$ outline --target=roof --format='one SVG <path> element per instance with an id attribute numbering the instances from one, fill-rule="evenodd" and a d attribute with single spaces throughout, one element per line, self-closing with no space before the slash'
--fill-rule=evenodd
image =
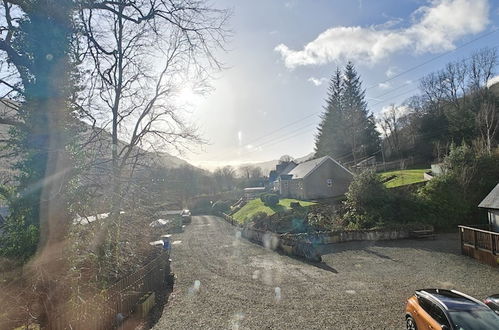
<path id="1" fill-rule="evenodd" d="M 482 201 L 482 202 L 477 206 L 481 208 L 494 209 L 499 209 L 499 182 L 495 187 Z"/>
<path id="2" fill-rule="evenodd" d="M 265 187 L 250 187 L 242 189 L 246 192 L 259 191 L 264 191 L 265 189 Z"/>
<path id="3" fill-rule="evenodd" d="M 279 173 L 280 175 L 285 174 L 289 174 L 290 170 L 291 171 L 298 166 L 296 163 L 292 162 L 290 162 L 284 169 L 283 171 Z"/>
<path id="4" fill-rule="evenodd" d="M 279 171 L 278 168 L 281 164 L 276 165 L 276 170 L 271 171 L 269 175 L 269 181 L 274 182 L 272 181 L 276 181 L 280 178 L 289 179 L 291 179 L 286 177 L 287 174 L 296 167 L 297 167 L 297 165 L 294 161 L 290 161 L 282 170 Z M 282 175 L 286 175 L 283 178 Z"/>
<path id="5" fill-rule="evenodd" d="M 431 296 L 443 305 L 447 310 L 454 311 L 470 310 L 479 307 L 484 307 L 481 303 L 474 300 L 472 298 L 454 290 L 436 289 L 426 289 L 418 292 L 429 294 Z"/>
<path id="6" fill-rule="evenodd" d="M 300 179 L 305 177 L 311 173 L 317 168 L 324 162 L 329 159 L 339 166 L 347 172 L 353 175 L 351 172 L 339 163 L 330 157 L 329 156 L 325 156 L 323 157 L 307 161 L 299 164 L 288 173 L 288 174 L 293 175 L 293 179 Z"/>

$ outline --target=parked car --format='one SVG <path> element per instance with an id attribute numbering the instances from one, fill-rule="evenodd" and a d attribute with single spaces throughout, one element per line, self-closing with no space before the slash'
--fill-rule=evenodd
<path id="1" fill-rule="evenodd" d="M 455 290 L 433 289 L 426 289 L 422 290 L 417 290 L 414 295 L 407 300 L 406 307 L 406 327 L 408 330 L 437 329 L 460 330 L 495 330 L 499 329 L 499 316 L 482 302 L 472 297 Z"/>
<path id="2" fill-rule="evenodd" d="M 484 300 L 484 303 L 498 314 L 499 314 L 499 294 L 495 294 L 497 295 L 492 295 L 488 297 Z"/>
<path id="3" fill-rule="evenodd" d="M 190 210 L 186 209 L 183 209 L 181 213 L 183 223 L 186 224 L 191 223 L 192 218 Z"/>

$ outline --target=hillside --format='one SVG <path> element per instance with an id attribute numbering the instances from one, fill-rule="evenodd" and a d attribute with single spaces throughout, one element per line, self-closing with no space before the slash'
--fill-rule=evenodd
<path id="1" fill-rule="evenodd" d="M 91 182 L 98 176 L 103 176 L 107 177 L 110 172 L 110 162 L 112 149 L 111 134 L 104 130 L 97 128 L 92 129 L 87 123 L 81 122 L 84 130 L 80 133 L 81 137 L 78 142 L 85 143 L 91 139 L 92 141 L 85 146 L 85 158 L 82 162 L 93 168 L 88 172 Z M 185 160 L 165 152 L 161 152 L 149 151 L 136 147 L 132 154 L 139 155 L 137 165 L 145 167 L 156 166 L 154 167 L 175 168 L 183 166 L 189 166 L 195 168 Z M 9 137 L 9 130 L 11 126 L 0 123 L 0 184 L 14 184 L 13 178 L 15 174 L 11 169 L 16 160 L 5 148 L 5 142 Z M 0 102 L 0 118 L 14 119 L 15 112 L 4 104 Z M 120 141 L 118 149 L 125 147 L 125 142 Z"/>
<path id="2" fill-rule="evenodd" d="M 242 164 L 239 166 L 252 166 L 259 167 L 261 168 L 264 175 L 268 175 L 268 173 L 272 170 L 274 170 L 276 165 L 278 164 L 279 160 L 275 159 L 276 160 L 272 160 L 263 162 L 249 163 Z M 299 163 L 308 160 L 312 157 L 313 157 L 314 153 L 313 152 L 311 153 L 306 155 L 302 157 L 296 158 L 295 161 Z"/>

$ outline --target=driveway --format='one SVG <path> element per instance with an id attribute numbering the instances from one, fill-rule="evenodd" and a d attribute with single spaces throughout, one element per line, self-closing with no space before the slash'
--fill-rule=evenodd
<path id="1" fill-rule="evenodd" d="M 323 263 L 320 267 L 267 250 L 242 238 L 234 228 L 219 218 L 211 216 L 195 216 L 184 232 L 173 236 L 172 267 L 176 280 L 173 292 L 161 318 L 155 326 L 156 329 L 404 329 L 404 302 L 416 289 L 428 287 L 454 288 L 481 299 L 490 294 L 499 292 L 499 270 L 460 255 L 457 235 L 449 234 L 441 235 L 435 240 L 411 240 L 339 243 L 324 248 Z"/>

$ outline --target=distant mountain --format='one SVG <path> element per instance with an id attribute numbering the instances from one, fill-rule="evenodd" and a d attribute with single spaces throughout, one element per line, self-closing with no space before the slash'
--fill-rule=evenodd
<path id="1" fill-rule="evenodd" d="M 278 164 L 279 160 L 275 159 L 277 160 L 272 160 L 263 162 L 251 163 L 242 164 L 239 166 L 246 166 L 244 165 L 259 167 L 261 168 L 264 175 L 268 175 L 268 173 L 272 170 L 274 170 L 276 165 Z M 313 152 L 310 153 L 302 157 L 297 158 L 293 159 L 298 163 L 306 161 L 310 159 L 314 156 Z"/>
<path id="2" fill-rule="evenodd" d="M 109 132 L 96 128 L 92 129 L 87 123 L 81 122 L 84 127 L 83 132 L 81 132 L 81 142 L 89 141 L 92 136 L 92 142 L 85 146 L 86 156 L 84 162 L 100 164 L 98 165 L 91 165 L 94 169 L 92 175 L 100 175 L 109 176 L 111 163 L 110 164 L 112 150 L 111 135 Z M 169 168 L 177 168 L 183 166 L 195 167 L 184 160 L 180 158 L 165 152 L 157 152 L 144 150 L 135 146 L 133 154 L 141 154 L 138 162 L 141 166 L 148 167 L 153 166 Z M 16 158 L 9 154 L 9 151 L 5 148 L 5 142 L 9 137 L 9 130 L 11 126 L 0 123 L 0 184 L 15 184 L 13 179 L 16 173 L 10 167 L 16 162 Z M 6 100 L 0 103 L 0 118 L 15 119 L 15 111 L 10 108 L 5 104 Z M 118 149 L 125 147 L 125 142 L 120 141 Z"/>

